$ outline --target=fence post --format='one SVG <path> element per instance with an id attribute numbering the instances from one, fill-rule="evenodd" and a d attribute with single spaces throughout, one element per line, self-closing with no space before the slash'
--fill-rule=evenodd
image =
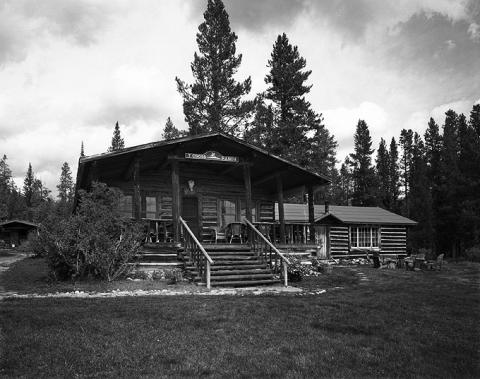
<path id="1" fill-rule="evenodd" d="M 212 288 L 211 287 L 210 278 L 210 263 L 206 258 L 206 284 L 208 289 Z"/>
<path id="2" fill-rule="evenodd" d="M 284 280 L 284 284 L 287 288 L 288 286 L 288 275 L 287 264 L 286 262 L 282 260 L 283 266 Z"/>

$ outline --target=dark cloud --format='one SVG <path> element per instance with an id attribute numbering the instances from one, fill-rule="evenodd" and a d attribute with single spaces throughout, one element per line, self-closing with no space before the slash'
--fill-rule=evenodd
<path id="1" fill-rule="evenodd" d="M 319 1 L 305 0 L 245 0 L 241 1 L 235 0 L 224 0 L 225 5 L 234 29 L 238 28 L 256 32 L 262 31 L 272 27 L 278 28 L 278 33 L 282 33 L 286 27 L 292 24 L 301 15 L 308 14 L 319 22 L 326 23 L 347 39 L 356 41 L 363 37 L 366 29 L 374 14 L 371 2 L 366 0 L 358 0 L 354 1 L 348 0 Z M 206 1 L 194 1 L 191 5 L 191 13 L 194 18 L 200 18 L 206 8 Z"/>
<path id="2" fill-rule="evenodd" d="M 471 20 L 453 20 L 442 14 L 421 12 L 411 16 L 409 20 L 398 24 L 395 29 L 395 33 L 387 37 L 383 44 L 386 50 L 385 55 L 389 64 L 400 70 L 414 72 L 428 79 L 435 86 L 441 85 L 451 95 L 460 91 L 463 97 L 477 96 L 480 91 L 480 71 L 477 66 L 480 61 L 480 41 L 471 38 L 471 23 L 478 19 L 478 15 L 471 15 Z"/>
<path id="3" fill-rule="evenodd" d="M 36 42 L 37 38 L 48 33 L 55 36 L 68 39 L 79 45 L 87 46 L 95 42 L 99 35 L 108 24 L 109 20 L 116 12 L 114 8 L 109 6 L 107 2 L 95 2 L 87 0 L 51 0 L 47 1 L 19 0 L 13 1 L 5 0 L 0 6 L 0 65 L 10 62 L 20 61 L 26 58 L 29 47 Z"/>

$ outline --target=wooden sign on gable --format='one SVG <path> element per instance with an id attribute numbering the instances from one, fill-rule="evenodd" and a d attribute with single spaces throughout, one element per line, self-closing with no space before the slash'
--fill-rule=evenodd
<path id="1" fill-rule="evenodd" d="M 185 153 L 185 159 L 205 160 L 216 161 L 231 162 L 235 163 L 240 161 L 238 156 L 225 156 L 220 153 L 216 151 L 208 151 L 204 153 Z"/>

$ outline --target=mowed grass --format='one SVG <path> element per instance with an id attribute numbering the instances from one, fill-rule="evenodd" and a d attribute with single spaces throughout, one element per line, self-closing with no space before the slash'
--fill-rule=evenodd
<path id="1" fill-rule="evenodd" d="M 346 279 L 343 288 L 329 290 L 323 295 L 217 296 L 193 296 L 98 299 L 41 299 L 5 300 L 0 303 L 0 377 L 51 377 L 202 377 L 389 377 L 472 378 L 480 376 L 479 362 L 480 340 L 479 320 L 480 310 L 478 264 L 450 264 L 443 272 L 408 272 L 397 270 L 375 270 L 367 267 L 334 269 L 332 274 L 337 287 L 343 272 Z M 328 275 L 302 282 L 308 288 L 312 288 L 317 280 L 327 289 Z M 368 281 L 352 280 L 360 272 L 364 273 Z"/>

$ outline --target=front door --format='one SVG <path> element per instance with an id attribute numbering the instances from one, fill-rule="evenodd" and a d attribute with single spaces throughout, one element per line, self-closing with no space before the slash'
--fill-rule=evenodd
<path id="1" fill-rule="evenodd" d="M 182 212 L 181 216 L 198 239 L 201 240 L 200 235 L 199 221 L 198 206 L 198 197 L 183 197 L 182 202 Z"/>
<path id="2" fill-rule="evenodd" d="M 326 226 L 316 226 L 316 234 L 317 254 L 318 258 L 327 258 L 327 235 Z"/>

